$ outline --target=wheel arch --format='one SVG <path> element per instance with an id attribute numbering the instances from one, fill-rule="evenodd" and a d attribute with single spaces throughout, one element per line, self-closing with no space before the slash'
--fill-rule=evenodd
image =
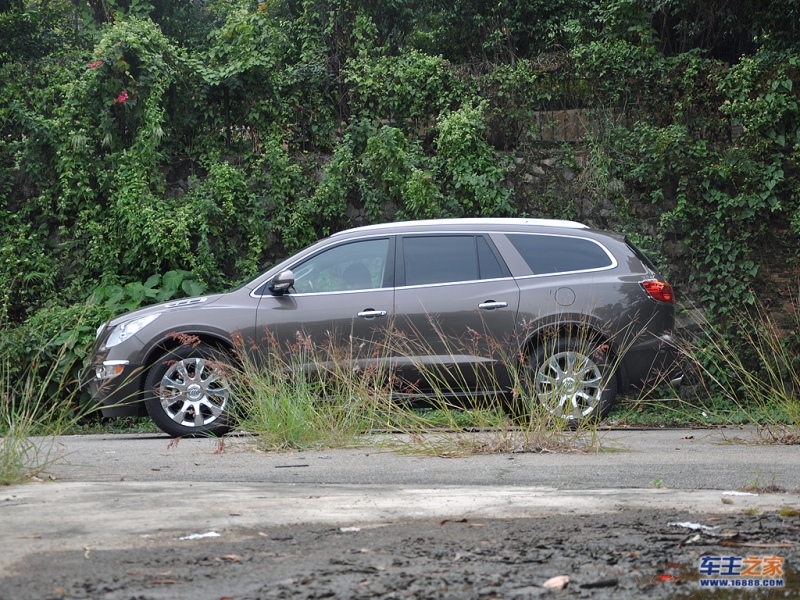
<path id="1" fill-rule="evenodd" d="M 145 369 L 141 381 L 143 399 L 146 398 L 147 391 L 146 386 L 146 374 L 159 358 L 168 352 L 185 345 L 205 344 L 225 353 L 229 353 L 233 351 L 236 345 L 230 336 L 225 336 L 221 334 L 212 332 L 187 332 L 174 332 L 164 336 L 148 350 L 144 360 Z"/>

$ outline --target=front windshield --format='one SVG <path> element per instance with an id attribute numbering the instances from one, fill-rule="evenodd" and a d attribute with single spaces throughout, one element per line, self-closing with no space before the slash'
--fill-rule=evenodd
<path id="1" fill-rule="evenodd" d="M 228 289 L 228 293 L 238 291 L 244 288 L 254 288 L 258 279 L 262 277 L 265 273 L 272 269 L 278 263 L 274 263 L 267 268 L 262 271 L 258 276 L 254 278 L 251 276 L 246 277 L 243 281 L 234 287 L 229 290 Z"/>

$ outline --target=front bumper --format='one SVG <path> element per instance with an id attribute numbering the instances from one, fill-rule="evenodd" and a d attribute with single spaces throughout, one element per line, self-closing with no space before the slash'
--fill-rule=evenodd
<path id="1" fill-rule="evenodd" d="M 103 416 L 108 417 L 143 416 L 147 414 L 144 406 L 142 393 L 144 368 L 140 365 L 133 365 L 123 361 L 104 361 L 90 366 L 87 370 L 81 385 L 88 384 L 93 400 L 99 405 Z M 115 376 L 108 376 L 113 372 Z M 113 367 L 113 371 L 108 370 Z M 124 362 L 128 364 L 119 364 Z"/>

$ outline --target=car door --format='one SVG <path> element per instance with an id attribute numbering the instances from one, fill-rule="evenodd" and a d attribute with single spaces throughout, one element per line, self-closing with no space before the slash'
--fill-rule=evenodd
<path id="1" fill-rule="evenodd" d="M 437 391 L 457 395 L 467 392 L 484 391 L 507 385 L 506 361 L 513 360 L 516 316 L 519 303 L 519 289 L 492 242 L 487 236 L 471 234 L 421 234 L 398 236 L 396 254 L 395 325 L 407 340 L 407 350 L 397 359 L 403 380 L 425 392 Z"/>
<path id="2" fill-rule="evenodd" d="M 271 295 L 267 289 L 261 297 L 257 312 L 257 329 L 263 334 L 259 342 L 264 352 L 273 351 L 277 345 L 283 352 L 295 353 L 295 358 L 313 369 L 316 362 L 332 360 L 334 354 L 340 359 L 363 361 L 372 358 L 375 354 L 373 345 L 383 339 L 383 331 L 391 320 L 393 308 L 393 267 L 394 244 L 392 236 L 381 236 L 334 244 L 290 267 L 294 275 L 294 285 L 283 295 Z"/>

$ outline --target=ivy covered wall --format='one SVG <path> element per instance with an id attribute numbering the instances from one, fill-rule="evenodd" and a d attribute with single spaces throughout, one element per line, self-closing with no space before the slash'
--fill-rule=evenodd
<path id="1" fill-rule="evenodd" d="M 40 311 L 90 302 L 102 307 L 97 317 L 176 295 L 223 290 L 323 235 L 354 225 L 391 220 L 455 216 L 532 216 L 576 219 L 629 234 L 666 271 L 680 293 L 719 314 L 753 299 L 753 291 L 780 296 L 791 285 L 800 227 L 798 93 L 797 0 L 766 2 L 706 0 L 451 1 L 425 0 L 197 0 L 181 3 L 134 0 L 0 1 L 0 251 L 1 323 L 21 324 Z"/>

